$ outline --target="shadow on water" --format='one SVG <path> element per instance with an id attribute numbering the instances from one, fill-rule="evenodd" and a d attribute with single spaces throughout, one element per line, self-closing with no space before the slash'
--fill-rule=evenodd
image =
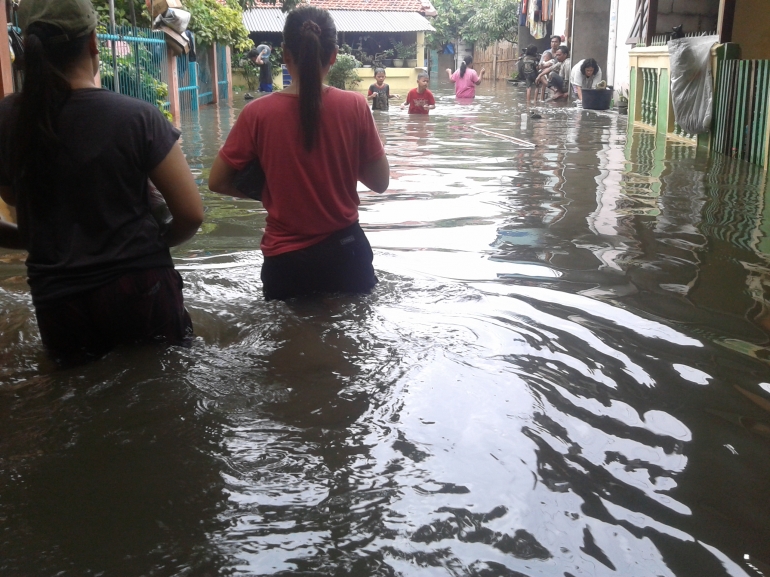
<path id="1" fill-rule="evenodd" d="M 508 86 L 482 87 L 474 103 L 457 104 L 448 86 L 434 86 L 438 107 L 428 118 L 412 118 L 397 109 L 374 115 L 392 165 L 391 189 L 382 196 L 362 191 L 361 221 L 373 245 L 379 284 L 367 297 L 333 296 L 287 303 L 265 303 L 261 297 L 259 241 L 266 217 L 260 204 L 213 195 L 204 190 L 209 168 L 240 107 L 205 108 L 183 122 L 183 145 L 205 198 L 206 221 L 198 236 L 174 252 L 198 338 L 192 350 L 120 350 L 85 368 L 56 372 L 43 356 L 24 279 L 23 255 L 0 254 L 0 487 L 0 573 L 98 575 L 249 575 L 698 576 L 769 574 L 770 376 L 768 372 L 770 256 L 766 181 L 759 169 L 725 158 L 708 158 L 689 143 L 667 141 L 640 129 L 627 139 L 625 119 L 614 114 L 544 106 L 541 120 L 523 119 L 523 91 Z"/>

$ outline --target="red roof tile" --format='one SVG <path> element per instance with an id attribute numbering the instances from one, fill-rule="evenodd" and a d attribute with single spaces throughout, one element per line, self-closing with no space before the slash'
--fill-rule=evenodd
<path id="1" fill-rule="evenodd" d="M 312 5 L 330 10 L 351 10 L 374 11 L 417 12 L 428 15 L 435 15 L 435 10 L 429 0 L 305 0 L 305 2 Z M 273 8 L 275 5 L 257 3 L 256 8 Z"/>

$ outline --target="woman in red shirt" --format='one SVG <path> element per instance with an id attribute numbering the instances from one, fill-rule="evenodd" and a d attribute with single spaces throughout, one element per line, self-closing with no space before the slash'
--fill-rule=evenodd
<path id="1" fill-rule="evenodd" d="M 246 198 L 235 186 L 236 175 L 257 159 L 266 173 L 261 199 L 268 214 L 261 248 L 265 257 L 261 273 L 265 299 L 282 299 L 322 292 L 368 292 L 377 282 L 372 265 L 372 250 L 358 222 L 357 180 L 375 192 L 384 192 L 389 184 L 389 165 L 364 95 L 323 85 L 323 80 L 336 60 L 337 53 L 335 25 L 327 10 L 305 5 L 289 12 L 284 29 L 284 61 L 292 78 L 292 84 L 284 90 L 254 100 L 244 108 L 212 166 L 208 186 L 214 192 Z"/>

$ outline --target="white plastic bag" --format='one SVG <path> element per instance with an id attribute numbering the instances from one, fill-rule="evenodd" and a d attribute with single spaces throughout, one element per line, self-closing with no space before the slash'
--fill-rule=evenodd
<path id="1" fill-rule="evenodd" d="M 675 39 L 668 42 L 668 46 L 670 58 L 671 92 L 675 121 L 687 134 L 701 134 L 709 131 L 712 115 L 713 81 L 711 67 L 711 47 L 720 40 L 716 35 L 700 37 Z"/>
<path id="2" fill-rule="evenodd" d="M 168 8 L 166 12 L 158 16 L 158 21 L 180 34 L 184 34 L 188 27 L 191 17 L 191 13 L 185 10 L 170 8 Z"/>

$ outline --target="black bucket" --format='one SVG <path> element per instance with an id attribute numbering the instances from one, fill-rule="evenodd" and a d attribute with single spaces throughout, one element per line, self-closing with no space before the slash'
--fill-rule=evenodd
<path id="1" fill-rule="evenodd" d="M 582 89 L 582 108 L 594 110 L 608 110 L 612 99 L 613 91 L 611 88 L 597 90 L 595 89 Z"/>

